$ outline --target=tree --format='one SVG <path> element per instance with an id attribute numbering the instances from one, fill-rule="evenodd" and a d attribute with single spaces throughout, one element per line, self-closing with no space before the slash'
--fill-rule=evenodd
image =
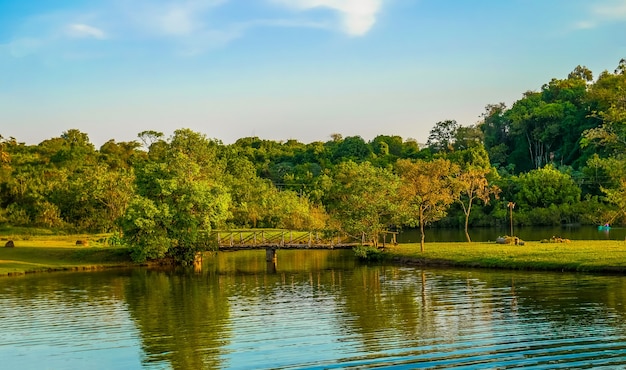
<path id="1" fill-rule="evenodd" d="M 371 158 L 372 152 L 371 147 L 359 136 L 353 136 L 351 137 L 347 137 L 338 143 L 333 154 L 333 157 L 336 163 L 343 161 L 350 160 L 356 162 L 360 162 L 368 160 Z"/>
<path id="2" fill-rule="evenodd" d="M 58 151 L 51 156 L 50 160 L 58 166 L 66 167 L 73 171 L 81 167 L 94 162 L 96 158 L 95 155 L 95 148 L 91 143 L 87 134 L 75 129 L 71 129 L 62 133 L 60 138 Z"/>
<path id="3" fill-rule="evenodd" d="M 152 130 L 146 130 L 148 131 L 143 131 L 138 134 L 138 136 L 142 142 L 145 149 L 149 150 L 152 145 L 153 144 L 157 142 L 162 141 L 163 139 L 164 134 L 163 133 Z"/>
<path id="4" fill-rule="evenodd" d="M 511 139 L 510 134 L 510 120 L 504 115 L 507 110 L 505 103 L 487 105 L 483 114 L 483 120 L 478 126 L 483 133 L 484 138 L 483 143 L 489 155 L 490 160 L 493 165 L 500 168 L 506 164 L 515 165 L 508 162 L 508 156 L 511 150 L 509 143 Z"/>
<path id="5" fill-rule="evenodd" d="M 600 158 L 596 155 L 589 160 L 587 170 L 593 183 L 599 188 L 600 192 L 606 196 L 606 200 L 617 207 L 617 213 L 611 216 L 605 215 L 602 223 L 608 222 L 612 222 L 622 216 L 622 221 L 626 221 L 626 157 L 618 158 L 614 157 L 606 158 Z"/>
<path id="6" fill-rule="evenodd" d="M 484 135 L 479 126 L 475 125 L 473 126 L 459 126 L 454 134 L 453 148 L 455 151 L 460 150 L 465 150 L 474 147 L 479 146 L 483 146 L 484 139 Z"/>
<path id="7" fill-rule="evenodd" d="M 452 151 L 455 138 L 459 125 L 455 120 L 447 120 L 445 121 L 437 122 L 430 132 L 426 145 L 435 152 L 441 152 Z"/>
<path id="8" fill-rule="evenodd" d="M 613 217 L 614 219 L 620 216 L 626 221 L 626 179 L 621 179 L 619 186 L 615 188 L 602 188 L 602 190 L 606 195 L 608 201 L 616 206 L 618 213 Z"/>
<path id="9" fill-rule="evenodd" d="M 124 233 L 124 238 L 133 247 L 133 258 L 138 261 L 161 258 L 170 256 L 182 264 L 190 264 L 194 260 L 196 253 L 209 248 L 208 234 L 212 227 L 224 221 L 228 215 L 230 197 L 225 187 L 219 181 L 223 172 L 222 164 L 217 159 L 215 147 L 216 143 L 207 139 L 202 135 L 185 129 L 176 131 L 167 146 L 163 160 L 142 163 L 136 167 L 136 176 L 137 196 L 133 199 L 120 223 Z"/>
<path id="10" fill-rule="evenodd" d="M 578 65 L 568 76 L 568 79 L 577 79 L 575 78 L 581 79 L 587 82 L 591 82 L 593 79 L 593 75 L 592 71 L 587 68 L 588 67 Z"/>
<path id="11" fill-rule="evenodd" d="M 7 143 L 2 135 L 0 135 L 0 168 L 4 168 L 9 166 L 11 159 L 10 155 L 6 149 L 7 145 Z"/>
<path id="12" fill-rule="evenodd" d="M 465 217 L 464 230 L 467 241 L 471 243 L 471 239 L 468 230 L 469 219 L 474 201 L 480 200 L 487 204 L 493 194 L 496 198 L 500 191 L 499 187 L 489 184 L 487 177 L 491 172 L 491 168 L 483 168 L 475 166 L 471 166 L 463 170 L 456 179 L 459 188 L 460 196 L 456 199 L 462 206 Z"/>
<path id="13" fill-rule="evenodd" d="M 339 224 L 342 230 L 350 234 L 355 238 L 364 235 L 370 240 L 377 242 L 379 234 L 386 229 L 391 222 L 395 214 L 395 203 L 398 180 L 396 176 L 387 169 L 377 168 L 368 162 L 358 163 L 347 161 L 339 164 L 335 170 L 329 187 L 326 193 L 325 204 L 330 214 Z"/>
<path id="14" fill-rule="evenodd" d="M 327 216 L 322 207 L 313 206 L 305 196 L 299 196 L 296 192 L 287 190 L 283 191 L 279 191 L 274 188 L 270 195 L 269 203 L 266 211 L 268 220 L 272 227 L 282 228 L 294 230 L 322 230 L 326 226 Z"/>
<path id="15" fill-rule="evenodd" d="M 517 203 L 528 208 L 539 207 L 547 207 L 551 205 L 558 205 L 567 203 L 571 204 L 580 201 L 581 190 L 571 177 L 571 176 L 558 170 L 551 165 L 520 175 L 518 179 L 519 191 L 516 197 Z"/>
<path id="16" fill-rule="evenodd" d="M 590 116 L 595 119 L 599 124 L 585 131 L 582 146 L 585 147 L 593 145 L 594 149 L 604 149 L 607 153 L 612 155 L 616 154 L 623 153 L 626 147 L 626 60 L 622 59 L 618 67 L 613 74 L 606 71 L 600 75 L 597 82 L 592 86 L 589 99 L 592 107 L 592 113 Z"/>
<path id="17" fill-rule="evenodd" d="M 440 158 L 429 162 L 418 160 L 414 162 L 406 159 L 399 160 L 396 165 L 401 180 L 398 192 L 401 202 L 401 216 L 403 223 L 413 227 L 419 225 L 421 236 L 420 246 L 423 253 L 424 249 L 424 226 L 445 216 L 447 209 L 455 200 L 458 195 L 454 182 L 453 177 L 459 170 L 458 166 L 445 159 Z"/>
<path id="18" fill-rule="evenodd" d="M 123 168 L 128 169 L 132 167 L 133 162 L 141 158 L 145 157 L 146 153 L 139 150 L 141 144 L 136 141 L 115 143 L 115 140 L 111 139 L 101 146 L 99 151 L 101 159 L 108 164 L 111 169 Z"/>

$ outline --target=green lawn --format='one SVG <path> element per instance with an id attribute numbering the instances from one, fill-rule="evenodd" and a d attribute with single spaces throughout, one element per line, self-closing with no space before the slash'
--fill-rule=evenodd
<path id="1" fill-rule="evenodd" d="M 128 248 L 118 247 L 108 247 L 100 235 L 92 235 L 56 236 L 47 235 L 43 236 L 31 236 L 13 237 L 3 236 L 0 240 L 0 276 L 5 275 L 20 274 L 43 271 L 88 269 L 97 269 L 116 266 L 126 266 L 131 265 Z M 14 241 L 15 248 L 3 248 L 9 239 Z M 88 240 L 88 246 L 76 245 L 76 240 Z"/>
<path id="2" fill-rule="evenodd" d="M 387 249 L 387 257 L 398 262 L 414 264 L 514 269 L 571 271 L 592 272 L 626 272 L 626 241 L 572 241 L 568 243 L 552 243 L 526 242 L 525 246 L 508 245 L 489 243 L 426 243 L 425 252 L 421 253 L 419 244 L 403 244 Z"/>

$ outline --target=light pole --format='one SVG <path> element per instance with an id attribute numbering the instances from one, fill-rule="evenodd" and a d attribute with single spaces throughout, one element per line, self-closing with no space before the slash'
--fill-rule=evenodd
<path id="1" fill-rule="evenodd" d="M 507 208 L 508 207 L 510 211 L 510 234 L 512 238 L 513 236 L 513 220 L 512 213 L 514 206 L 515 208 L 515 203 L 513 202 L 508 202 Z"/>

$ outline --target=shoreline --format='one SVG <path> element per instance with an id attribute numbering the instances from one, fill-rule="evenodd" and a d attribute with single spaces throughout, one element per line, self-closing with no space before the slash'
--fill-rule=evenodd
<path id="1" fill-rule="evenodd" d="M 626 273 L 626 241 L 600 240 L 577 240 L 565 243 L 552 243 L 526 242 L 524 246 L 491 243 L 487 242 L 447 242 L 425 243 L 425 252 L 420 252 L 419 244 L 410 243 L 387 246 L 381 254 L 382 262 L 408 266 L 466 268 L 528 271 L 543 271 L 622 274 Z M 158 261 L 143 263 L 135 263 L 130 258 L 128 248 L 99 246 L 79 247 L 72 245 L 59 245 L 58 241 L 48 240 L 44 243 L 31 242 L 25 241 L 30 245 L 11 248 L 0 248 L 0 276 L 11 277 L 37 273 L 72 271 L 96 271 L 117 268 L 145 267 L 162 264 Z"/>

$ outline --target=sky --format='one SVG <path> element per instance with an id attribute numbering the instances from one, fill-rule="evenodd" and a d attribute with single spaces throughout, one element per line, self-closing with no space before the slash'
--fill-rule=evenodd
<path id="1" fill-rule="evenodd" d="M 397 135 L 425 142 L 432 127 L 439 121 L 455 120 L 464 127 L 478 123 L 487 105 L 503 102 L 509 106 L 527 91 L 536 91 L 553 78 L 564 79 L 578 64 L 593 70 L 595 79 L 603 70 L 613 71 L 626 55 L 626 0 L 160 0 L 0 0 L 0 135 L 31 145 L 75 128 L 87 134 L 97 148 L 108 140 L 125 141 L 137 140 L 137 134 L 146 130 L 160 131 L 168 138 L 176 129 L 188 128 L 228 144 L 249 136 L 278 141 L 293 139 L 306 143 L 330 140 L 330 135 L 359 136 L 368 141 L 379 135 Z"/>

